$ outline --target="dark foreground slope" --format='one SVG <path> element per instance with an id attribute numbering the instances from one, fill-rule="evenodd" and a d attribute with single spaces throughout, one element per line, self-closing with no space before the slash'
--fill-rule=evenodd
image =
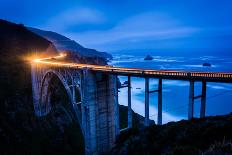
<path id="1" fill-rule="evenodd" d="M 40 118 L 35 117 L 32 100 L 31 83 L 31 71 L 29 62 L 25 58 L 31 55 L 36 51 L 39 53 L 41 51 L 47 51 L 47 48 L 52 46 L 51 42 L 27 30 L 23 25 L 19 25 L 2 20 L 0 20 L 0 155 L 13 154 L 21 155 L 30 154 L 36 155 L 45 154 L 84 154 L 84 149 L 83 139 L 77 123 L 73 121 L 72 113 L 65 113 L 70 110 L 67 101 L 67 96 L 60 82 L 56 79 L 53 80 L 53 83 L 49 89 L 53 90 L 52 98 L 53 102 L 53 110 L 48 116 Z M 56 53 L 57 52 L 54 48 L 52 52 Z"/>
<path id="2" fill-rule="evenodd" d="M 1 104 L 4 100 L 6 103 L 6 99 L 17 93 L 16 90 L 18 90 L 30 88 L 30 67 L 25 60 L 25 57 L 28 56 L 35 51 L 45 51 L 46 49 L 51 43 L 45 39 L 36 35 L 25 28 L 21 25 L 17 25 L 6 21 L 0 20 L 0 76 L 0 98 Z M 5 108 L 1 108 L 1 110 L 3 109 Z M 0 105 L 3 106 L 3 104 Z"/>
<path id="3" fill-rule="evenodd" d="M 127 106 L 119 105 L 119 113 L 120 125 L 120 129 L 124 129 L 127 128 L 128 122 L 127 123 L 128 108 Z M 132 110 L 132 125 L 134 129 L 136 129 L 141 130 L 145 128 L 144 123 L 144 117 L 136 113 Z M 153 124 L 155 124 L 155 121 L 151 120 L 150 121 L 151 126 Z"/>
<path id="4" fill-rule="evenodd" d="M 190 121 L 181 121 L 177 122 L 169 123 L 165 125 L 161 126 L 154 125 L 146 129 L 142 132 L 138 132 L 137 130 L 131 130 L 126 132 L 119 136 L 117 144 L 115 148 L 113 148 L 110 154 L 119 155 L 131 154 L 136 155 L 151 155 L 149 154 L 157 155 L 161 154 L 180 155 L 198 155 L 202 154 L 209 155 L 232 155 L 232 114 L 229 115 L 223 116 L 208 117 L 201 119 L 194 119 Z"/>

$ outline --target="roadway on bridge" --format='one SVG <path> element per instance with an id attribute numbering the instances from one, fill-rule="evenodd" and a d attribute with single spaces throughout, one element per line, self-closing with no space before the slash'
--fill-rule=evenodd
<path id="1" fill-rule="evenodd" d="M 66 61 L 62 59 L 64 59 L 66 55 L 64 54 L 60 54 L 59 56 L 43 58 L 35 59 L 31 62 L 36 63 L 42 65 L 46 65 L 58 67 L 63 67 L 77 69 L 86 69 L 99 72 L 103 72 L 118 75 L 134 76 L 143 77 L 149 77 L 167 79 L 188 80 L 199 81 L 218 82 L 225 82 L 232 83 L 232 73 L 230 72 L 199 72 L 171 70 L 157 70 L 147 69 L 131 68 L 117 67 L 105 65 L 105 66 L 100 65 L 82 64 L 70 62 L 64 62 Z"/>

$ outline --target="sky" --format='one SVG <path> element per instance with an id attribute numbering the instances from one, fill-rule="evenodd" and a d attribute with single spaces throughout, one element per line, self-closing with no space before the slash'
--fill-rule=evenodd
<path id="1" fill-rule="evenodd" d="M 65 0 L 0 0 L 0 18 L 28 26 L 56 32 L 64 35 L 86 47 L 93 48 L 102 51 L 113 51 L 128 50 L 143 49 L 166 50 L 193 49 L 203 49 L 211 51 L 220 50 L 228 50 L 232 49 L 232 0 L 140 0 Z"/>

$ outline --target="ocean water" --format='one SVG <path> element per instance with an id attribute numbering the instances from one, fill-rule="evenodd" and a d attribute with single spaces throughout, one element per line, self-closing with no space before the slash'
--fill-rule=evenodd
<path id="1" fill-rule="evenodd" d="M 109 64 L 115 66 L 126 67 L 148 69 L 171 69 L 176 70 L 199 71 L 217 71 L 232 72 L 232 57 L 214 56 L 178 56 L 152 55 L 154 59 L 150 61 L 145 61 L 144 58 L 147 55 L 143 53 L 129 54 L 125 54 L 122 53 L 118 54 L 113 54 L 113 59 Z M 163 80 L 163 124 L 172 121 L 177 121 L 183 119 L 187 119 L 189 90 L 189 81 Z M 228 114 L 228 113 L 232 112 L 232 84 L 218 83 L 214 83 L 208 82 L 207 85 L 206 108 L 206 115 L 208 116 Z M 144 102 L 145 98 L 145 82 L 143 78 L 132 77 L 132 109 L 136 112 L 144 116 L 145 106 Z M 157 93 L 151 93 L 150 96 L 150 119 L 157 121 Z M 127 88 L 121 88 L 119 94 L 119 104 L 123 105 L 127 105 Z M 195 100 L 194 109 L 194 117 L 199 117 L 200 107 L 200 99 Z M 150 79 L 150 90 L 154 90 L 157 89 L 158 83 L 158 79 Z M 201 83 L 195 81 L 195 96 L 200 95 L 201 91 Z M 212 63 L 212 67 L 204 67 L 201 65 L 205 62 Z M 127 77 L 123 76 L 119 76 L 121 82 L 127 81 Z"/>

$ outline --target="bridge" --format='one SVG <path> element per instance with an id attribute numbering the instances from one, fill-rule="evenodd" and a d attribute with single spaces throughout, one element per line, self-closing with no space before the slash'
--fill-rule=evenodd
<path id="1" fill-rule="evenodd" d="M 120 133 L 119 118 L 118 91 L 120 88 L 118 84 L 118 80 L 117 76 L 128 76 L 128 82 L 121 87 L 128 87 L 128 129 L 132 127 L 131 90 L 131 77 L 138 77 L 145 78 L 145 114 L 144 125 L 149 127 L 149 93 L 158 93 L 158 111 L 157 124 L 162 125 L 162 80 L 165 79 L 190 81 L 189 92 L 188 119 L 192 119 L 194 115 L 194 101 L 197 99 L 201 99 L 200 117 L 205 117 L 206 101 L 206 86 L 208 82 L 232 83 L 232 73 L 220 72 L 193 72 L 169 70 L 151 70 L 131 68 L 125 68 L 119 67 L 82 64 L 67 62 L 62 59 L 66 56 L 62 54 L 58 56 L 38 59 L 34 59 L 31 65 L 33 98 L 33 102 L 36 115 L 41 117 L 46 115 L 52 110 L 51 99 L 51 93 L 48 88 L 53 76 L 58 77 L 67 92 L 71 106 L 76 115 L 77 120 L 80 125 L 85 142 L 85 150 L 86 154 L 100 154 L 106 152 L 112 148 L 116 139 L 116 136 Z M 152 78 L 158 79 L 158 90 L 149 90 L 149 79 Z M 202 82 L 202 90 L 200 95 L 194 95 L 194 82 Z"/>

